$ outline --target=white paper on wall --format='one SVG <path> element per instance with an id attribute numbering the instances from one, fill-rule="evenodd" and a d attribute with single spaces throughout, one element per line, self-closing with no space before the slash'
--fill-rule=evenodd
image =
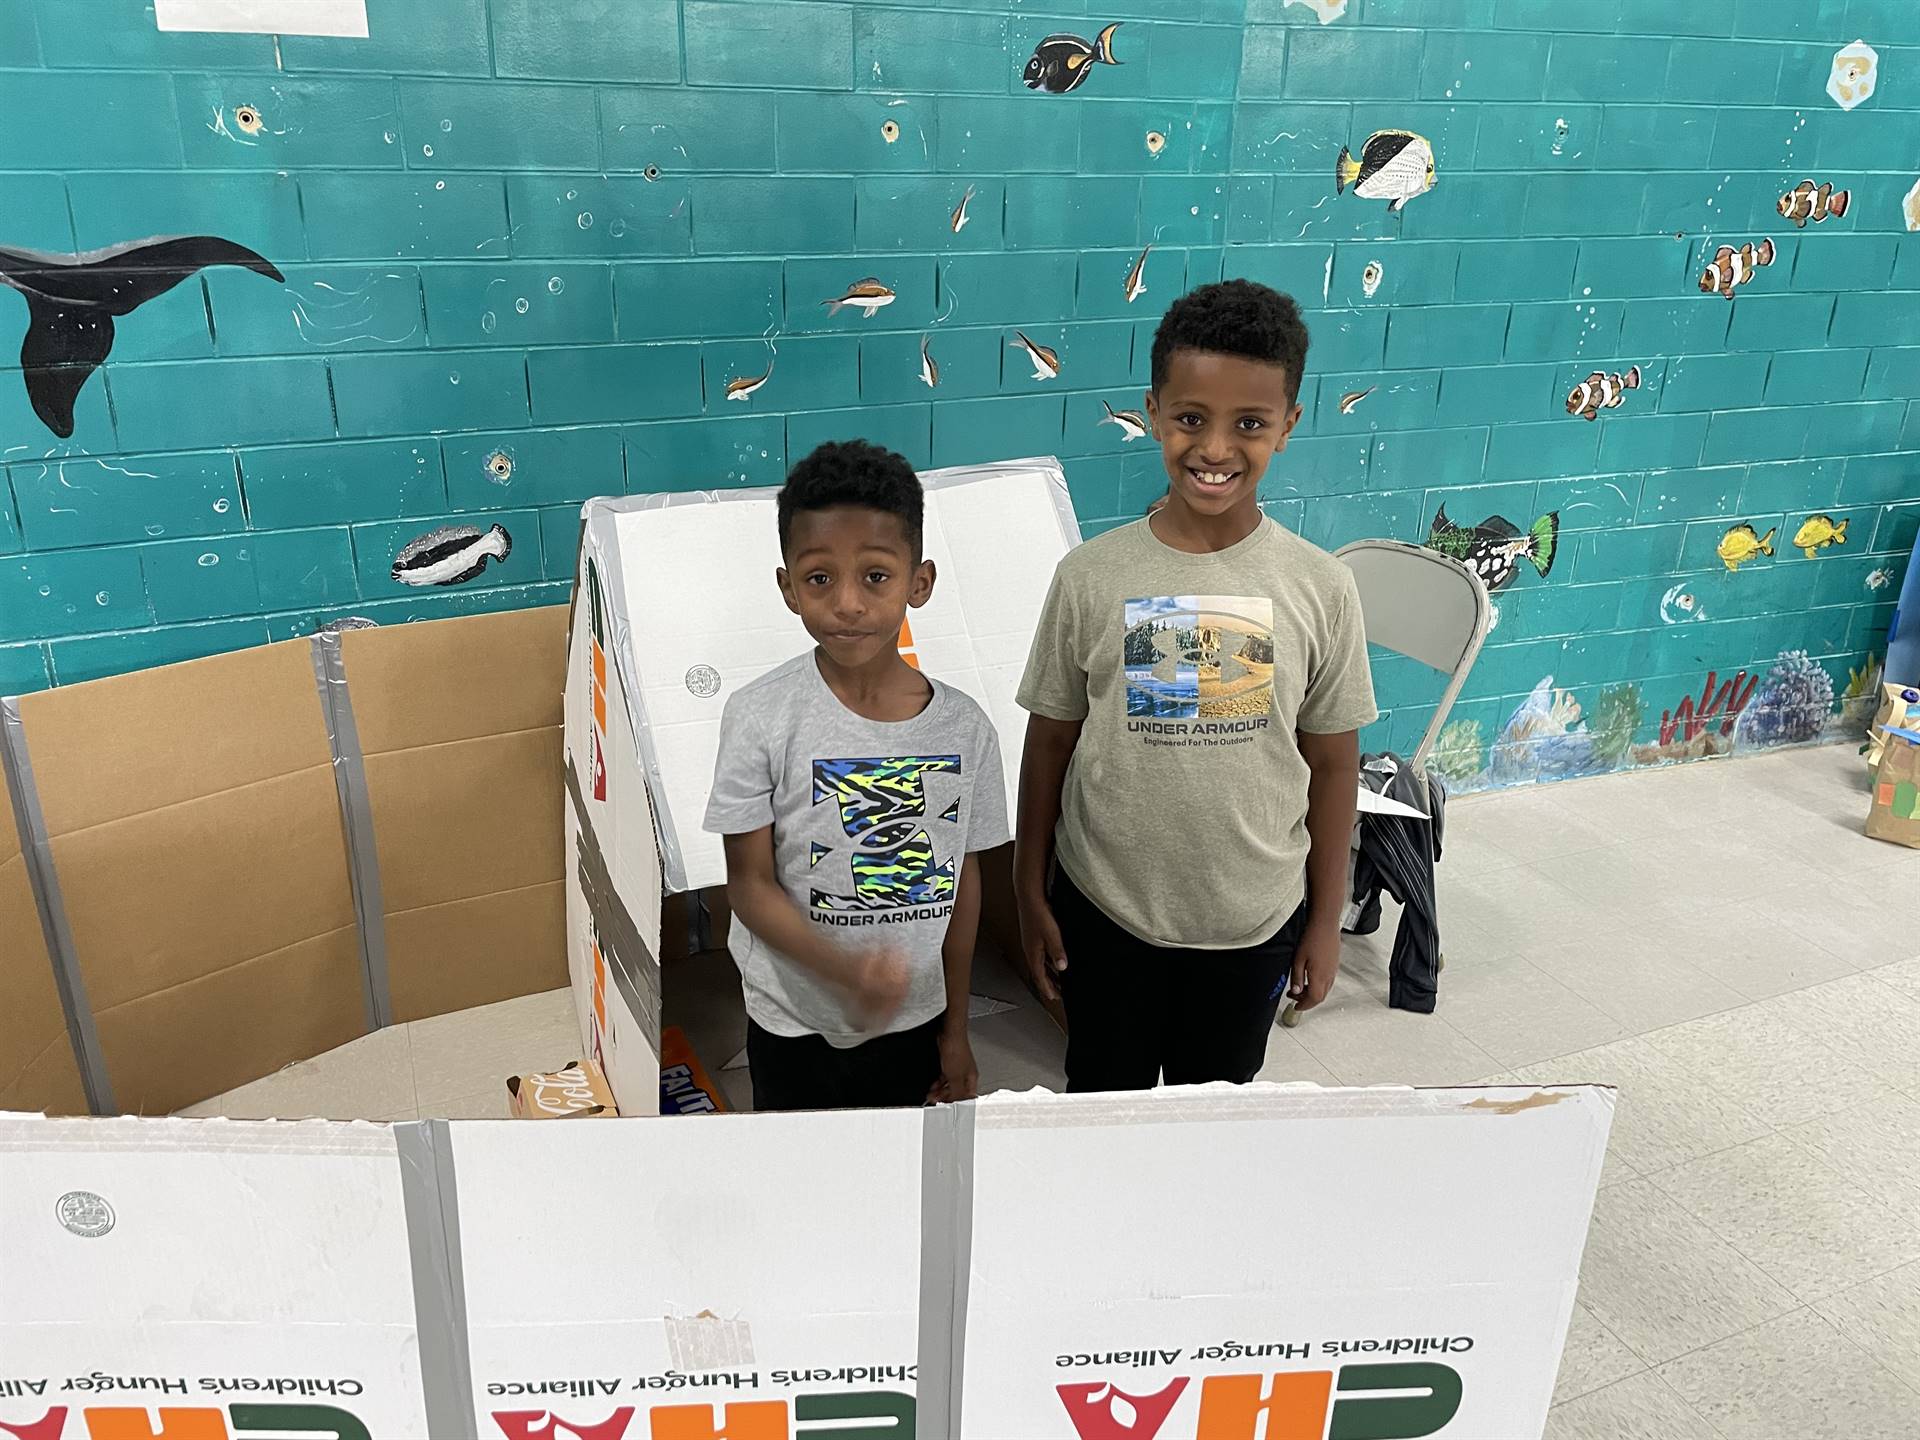
<path id="1" fill-rule="evenodd" d="M 265 1124 L 213 1120 L 105 1119 L 78 1121 L 0 1115 L 0 1385 L 0 1432 L 75 1440 L 89 1433 L 84 1412 L 97 1407 L 212 1409 L 228 1423 L 233 1405 L 343 1411 L 330 1434 L 406 1437 L 426 1435 L 408 1229 L 395 1136 L 391 1127 L 317 1121 Z M 46 1419 L 56 1407 L 69 1412 L 64 1431 Z M 229 1425 L 229 1431 L 272 1431 L 277 1424 Z"/>
<path id="2" fill-rule="evenodd" d="M 658 812 L 667 889 L 680 892 L 725 882 L 722 842 L 702 829 L 718 746 L 719 721 L 727 697 L 751 680 L 806 649 L 812 643 L 777 591 L 773 574 L 780 564 L 773 489 L 589 501 L 585 511 L 589 544 L 612 548 L 619 556 L 617 663 L 630 667 Z M 1039 459 L 926 473 L 925 555 L 936 565 L 937 581 L 928 605 L 908 615 L 919 667 L 979 701 L 998 730 L 1012 815 L 1026 716 L 1013 702 L 1053 569 L 1080 538 L 1058 461 Z"/>
<path id="3" fill-rule="evenodd" d="M 365 0 L 153 0 L 158 30 L 167 31 L 301 35 L 367 39 L 369 32 Z"/>
<path id="4" fill-rule="evenodd" d="M 1066 1435 L 1134 1440 L 1253 1440 L 1258 1434 L 1350 1434 L 1530 1439 L 1544 1428 L 1611 1119 L 1612 1092 L 1600 1089 L 1362 1090 L 1217 1086 L 1125 1097 L 993 1096 L 976 1107 L 961 1434 L 967 1437 Z M 1274 1415 L 1260 1430 L 1261 1400 L 1276 1396 Z"/>

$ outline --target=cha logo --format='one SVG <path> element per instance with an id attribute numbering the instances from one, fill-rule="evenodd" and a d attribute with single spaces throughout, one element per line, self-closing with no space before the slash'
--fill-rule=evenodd
<path id="1" fill-rule="evenodd" d="M 1056 1388 L 1079 1440 L 1173 1440 L 1180 1434 L 1199 1440 L 1420 1440 L 1440 1434 L 1458 1413 L 1463 1392 L 1460 1374 L 1448 1365 L 1425 1362 L 1345 1365 L 1340 1370 L 1209 1376 L 1202 1380 L 1193 1421 L 1162 1434 L 1168 1420 L 1192 1390 L 1189 1377 L 1178 1377 L 1152 1395 L 1133 1395 L 1107 1383 L 1061 1384 Z"/>
<path id="2" fill-rule="evenodd" d="M 852 895 L 814 887 L 810 907 L 816 911 L 877 911 L 951 902 L 955 896 L 957 861 L 951 855 L 942 863 L 925 822 L 927 812 L 926 775 L 937 773 L 959 774 L 963 767 L 960 755 L 919 757 L 816 759 L 813 765 L 813 804 L 835 803 L 842 833 L 854 845 L 848 857 Z M 809 860 L 815 868 L 836 849 L 815 842 Z M 961 818 L 957 799 L 939 818 L 952 824 Z"/>
<path id="3" fill-rule="evenodd" d="M 910 1440 L 915 1432 L 915 1399 L 909 1394 L 887 1391 L 797 1395 L 790 1404 L 784 1399 L 711 1404 L 668 1404 L 651 1407 L 644 1432 L 645 1440 Z M 643 1431 L 634 1427 L 635 1407 L 625 1405 L 599 1421 L 570 1420 L 546 1411 L 496 1411 L 492 1416 L 505 1440 L 643 1440 Z"/>
<path id="4" fill-rule="evenodd" d="M 371 1429 L 355 1415 L 336 1406 L 299 1404 L 235 1404 L 224 1412 L 218 1408 L 182 1406 L 138 1407 L 103 1406 L 86 1408 L 74 1416 L 80 1428 L 68 1429 L 68 1408 L 54 1408 L 36 1422 L 0 1421 L 0 1434 L 15 1440 L 290 1440 L 294 1437 L 310 1437 L 314 1440 L 374 1440 Z"/>

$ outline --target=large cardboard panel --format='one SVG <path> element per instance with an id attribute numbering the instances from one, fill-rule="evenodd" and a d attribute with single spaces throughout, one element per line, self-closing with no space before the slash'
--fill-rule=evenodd
<path id="1" fill-rule="evenodd" d="M 365 770 L 379 858 L 388 974 L 396 1019 L 405 1021 L 567 985 L 563 908 L 561 701 L 566 659 L 566 609 L 558 606 L 345 633 L 342 653 Z"/>
<path id="2" fill-rule="evenodd" d="M 623 1115 L 653 1115 L 658 1111 L 663 877 L 653 805 L 639 741 L 631 662 L 625 653 L 626 618 L 617 607 L 621 559 L 604 528 L 585 527 L 570 623 L 564 711 L 566 807 L 564 820 L 568 965 L 584 1051 L 600 1065 Z"/>
<path id="3" fill-rule="evenodd" d="M 50 1121 L 0 1116 L 0 1357 L 0 1430 L 27 1437 L 325 1433 L 336 1436 L 418 1437 L 427 1435 L 401 1166 L 392 1129 L 361 1124 L 140 1120 Z M 245 1424 L 232 1408 L 277 1406 L 305 1412 L 255 1410 Z M 88 1411 L 133 1410 L 90 1425 Z M 175 1413 L 163 1428 L 157 1410 Z"/>
<path id="4" fill-rule="evenodd" d="M 911 1437 L 921 1271 L 921 1112 L 860 1111 L 573 1125 L 456 1124 L 452 1126 L 477 1434 L 531 1440 L 549 1412 L 574 1434 L 633 1440 L 651 1436 L 790 1436 L 807 1419 L 867 1417 L 906 1417 L 904 1426 L 842 1433 Z M 528 1176 L 564 1180 L 564 1206 L 529 1197 Z M 721 1425 L 722 1407 L 731 1407 L 746 1429 Z"/>
<path id="5" fill-rule="evenodd" d="M 1612 1117 L 1612 1092 L 1603 1089 L 1418 1091 L 1216 1086 L 1125 1097 L 994 1096 L 975 1108 L 961 1434 L 980 1437 L 1064 1435 L 1170 1440 L 1253 1440 L 1260 1434 L 1528 1439 L 1541 1435 L 1575 1295 L 1579 1265 Z"/>
<path id="6" fill-rule="evenodd" d="M 4 770 L 0 770 L 0 1110 L 35 1110 L 63 1114 L 86 1114 L 87 1104 L 56 985 L 13 811 L 13 800 Z"/>
<path id="7" fill-rule="evenodd" d="M 810 640 L 775 588 L 774 573 L 780 562 L 773 489 L 592 500 L 585 509 L 588 544 L 618 552 L 611 602 L 624 676 L 637 686 L 637 714 L 654 783 L 668 888 L 676 891 L 723 883 L 726 874 L 720 839 L 702 830 L 725 699 L 739 687 L 808 647 Z M 1050 458 L 926 473 L 925 555 L 935 563 L 938 579 L 928 605 L 908 615 L 914 658 L 920 667 L 976 698 L 996 724 L 1004 753 L 1011 814 L 1026 719 L 1013 700 L 1055 564 L 1079 539 L 1059 465 Z"/>
<path id="8" fill-rule="evenodd" d="M 342 1043 L 365 1030 L 364 982 L 330 755 L 307 642 L 299 640 L 23 697 L 20 709 L 80 968 L 94 1010 L 116 1103 L 137 1114 L 176 1109 Z"/>

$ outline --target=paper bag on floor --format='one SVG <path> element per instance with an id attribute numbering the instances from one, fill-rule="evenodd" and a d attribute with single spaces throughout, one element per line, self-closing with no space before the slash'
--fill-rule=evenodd
<path id="1" fill-rule="evenodd" d="M 510 1115 L 514 1118 L 534 1119 L 565 1118 L 616 1117 L 618 1112 L 604 1076 L 591 1060 L 577 1061 L 557 1072 L 509 1077 L 507 1082 Z"/>
<path id="2" fill-rule="evenodd" d="M 1885 732 L 1883 748 L 1874 775 L 1871 810 L 1865 826 L 1868 836 L 1920 848 L 1920 730 L 1891 728 Z"/>
<path id="3" fill-rule="evenodd" d="M 1920 691 L 1911 687 L 1889 683 L 1884 685 L 1880 707 L 1869 730 L 1867 743 L 1863 750 L 1870 774 L 1876 769 L 1886 744 L 1887 731 L 1897 729 L 1920 729 Z"/>

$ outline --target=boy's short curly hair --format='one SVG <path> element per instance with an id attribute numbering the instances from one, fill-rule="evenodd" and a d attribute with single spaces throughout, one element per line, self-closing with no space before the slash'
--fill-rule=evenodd
<path id="1" fill-rule="evenodd" d="M 1151 383 L 1156 390 L 1165 382 L 1170 358 L 1176 350 L 1187 349 L 1227 354 L 1283 367 L 1292 396 L 1296 401 L 1309 346 L 1309 334 L 1294 298 L 1265 286 L 1241 278 L 1200 286 L 1173 302 L 1158 326 L 1151 350 Z"/>
<path id="2" fill-rule="evenodd" d="M 783 554 L 788 546 L 793 519 L 796 514 L 852 505 L 897 516 L 916 560 L 921 557 L 924 511 L 924 492 L 912 465 L 903 456 L 865 441 L 851 440 L 821 444 L 793 467 L 777 499 L 778 534 Z"/>

